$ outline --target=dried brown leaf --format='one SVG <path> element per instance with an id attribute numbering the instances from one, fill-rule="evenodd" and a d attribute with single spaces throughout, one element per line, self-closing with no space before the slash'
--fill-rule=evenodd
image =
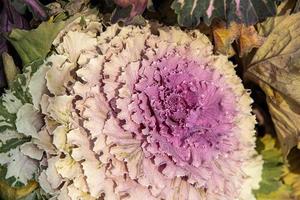
<path id="1" fill-rule="evenodd" d="M 248 26 L 242 25 L 240 29 L 239 45 L 240 49 L 239 55 L 242 57 L 247 54 L 254 48 L 258 48 L 264 43 L 265 39 L 264 37 L 259 36 L 254 26 Z"/>
<path id="2" fill-rule="evenodd" d="M 274 28 L 272 28 L 265 42 L 258 50 L 254 56 L 251 63 L 248 67 L 246 74 L 247 77 L 258 83 L 267 95 L 267 101 L 274 125 L 285 157 L 286 157 L 291 149 L 300 142 L 300 39 L 299 35 L 300 31 L 300 13 L 287 16 L 274 17 Z"/>
<path id="3" fill-rule="evenodd" d="M 235 55 L 235 51 L 232 46 L 232 43 L 239 37 L 240 33 L 240 25 L 239 25 L 236 23 L 231 23 L 229 27 L 226 27 L 226 24 L 223 22 L 217 22 L 213 27 L 213 34 L 215 45 L 216 51 L 219 53 L 226 55 L 230 57 L 234 55 Z"/>
<path id="4" fill-rule="evenodd" d="M 216 51 L 219 53 L 226 55 L 230 57 L 234 55 L 236 53 L 232 45 L 233 42 L 236 41 L 239 47 L 239 56 L 241 57 L 245 55 L 250 52 L 253 48 L 257 48 L 261 46 L 264 42 L 264 38 L 258 34 L 254 26 L 247 26 L 233 22 L 227 27 L 225 23 L 221 22 L 219 22 L 214 25 L 213 26 L 213 34 L 215 45 Z"/>

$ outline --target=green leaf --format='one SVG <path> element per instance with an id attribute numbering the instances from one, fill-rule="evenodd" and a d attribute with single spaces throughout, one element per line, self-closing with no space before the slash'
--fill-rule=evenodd
<path id="1" fill-rule="evenodd" d="M 6 108 L 5 107 L 2 102 L 3 102 L 0 98 L 0 132 L 4 132 L 3 131 L 8 129 L 10 130 L 14 130 L 16 128 L 15 125 L 16 115 L 8 112 Z"/>
<path id="2" fill-rule="evenodd" d="M 25 3 L 21 0 L 11 0 L 12 4 L 17 11 L 21 14 L 24 15 L 26 11 L 27 7 Z"/>
<path id="3" fill-rule="evenodd" d="M 280 149 L 275 147 L 275 139 L 268 134 L 266 134 L 263 138 L 259 138 L 257 142 L 257 150 L 263 157 L 264 162 L 263 167 L 262 180 L 260 183 L 260 188 L 254 191 L 257 200 L 277 199 L 275 200 L 285 199 L 289 199 L 290 193 L 290 187 L 289 187 L 283 183 L 282 178 L 284 167 L 283 158 Z"/>
<path id="4" fill-rule="evenodd" d="M 39 59 L 44 59 L 47 55 L 50 50 L 53 41 L 56 37 L 59 32 L 64 28 L 65 22 L 61 21 L 61 22 L 54 23 L 50 19 L 49 21 L 41 23 L 37 29 L 29 30 L 31 31 L 17 29 L 13 29 L 11 33 L 9 34 L 8 38 L 17 51 L 23 62 L 23 65 L 27 65 Z"/>
<path id="5" fill-rule="evenodd" d="M 268 35 L 263 45 L 256 52 L 246 72 L 245 77 L 257 83 L 262 88 L 266 95 L 269 109 L 285 158 L 288 154 L 290 150 L 300 142 L 300 60 L 300 40 L 299 36 L 300 28 L 300 13 L 295 14 L 275 17 L 271 26 L 268 31 L 263 32 Z"/>
<path id="6" fill-rule="evenodd" d="M 22 138 L 14 138 L 10 139 L 5 143 L 1 145 L 0 146 L 0 153 L 5 153 L 9 151 L 10 149 L 15 148 L 18 146 L 19 146 L 25 143 L 30 141 L 32 139 L 29 137 L 24 137 Z"/>
<path id="7" fill-rule="evenodd" d="M 288 156 L 289 165 L 285 167 L 285 175 L 284 173 L 283 179 L 286 185 L 289 185 L 291 188 L 292 186 L 292 193 L 294 198 L 295 196 L 295 199 L 300 199 L 300 150 L 296 148 L 293 148 Z"/>
<path id="8" fill-rule="evenodd" d="M 257 193 L 256 199 L 259 200 L 291 200 L 293 199 L 290 194 L 290 190 L 291 190 L 289 186 L 285 185 L 281 185 L 277 190 L 267 194 L 262 193 L 258 194 Z"/>
<path id="9" fill-rule="evenodd" d="M 276 5 L 274 0 L 239 0 L 241 1 L 233 0 L 228 0 L 224 1 L 218 0 L 175 0 L 171 6 L 175 11 L 178 16 L 178 21 L 179 25 L 187 27 L 196 26 L 200 23 L 200 18 L 203 18 L 204 22 L 209 25 L 215 17 L 222 19 L 228 23 L 232 21 L 240 22 L 249 25 L 255 24 L 255 23 L 268 17 L 276 14 Z"/>
<path id="10" fill-rule="evenodd" d="M 21 100 L 22 104 L 29 103 L 31 103 L 31 97 L 28 91 L 28 89 L 29 75 L 27 74 L 20 74 L 19 76 L 18 74 L 16 79 L 12 84 L 11 88 L 11 92 L 17 99 Z"/>

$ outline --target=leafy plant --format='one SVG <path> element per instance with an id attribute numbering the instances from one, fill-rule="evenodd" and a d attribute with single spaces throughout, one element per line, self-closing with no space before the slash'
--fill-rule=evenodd
<path id="1" fill-rule="evenodd" d="M 0 197 L 6 200 L 83 199 L 184 199 L 193 199 L 290 200 L 299 198 L 300 173 L 299 156 L 300 113 L 299 32 L 300 22 L 299 1 L 203 0 L 177 0 L 157 1 L 113 0 L 93 1 L 86 0 L 54 1 L 45 6 L 34 0 L 4 1 L 1 17 L 1 50 L 7 85 L 0 99 Z M 49 14 L 53 15 L 47 22 L 38 22 L 46 19 Z M 255 116 L 258 123 L 255 129 Z"/>
<path id="2" fill-rule="evenodd" d="M 178 23 L 180 26 L 189 27 L 193 27 L 198 26 L 202 19 L 206 24 L 210 25 L 214 18 L 218 18 L 224 20 L 228 24 L 233 21 L 247 25 L 252 25 L 267 18 L 276 14 L 276 1 L 272 0 L 261 1 L 241 0 L 230 0 L 226 1 L 210 0 L 174 0 L 172 4 L 170 5 L 171 7 L 177 15 Z M 121 19 L 130 20 L 135 16 L 142 13 L 145 9 L 147 4 L 147 0 L 139 1 L 135 1 L 127 0 L 123 1 L 116 0 L 115 2 L 118 6 L 115 11 L 113 17 L 113 21 L 117 21 Z M 160 4 L 155 1 L 152 2 Z"/>

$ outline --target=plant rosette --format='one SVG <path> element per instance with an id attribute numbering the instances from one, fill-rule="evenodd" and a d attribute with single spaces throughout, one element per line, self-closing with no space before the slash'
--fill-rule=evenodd
<path id="1" fill-rule="evenodd" d="M 255 150 L 255 116 L 251 114 L 251 99 L 248 91 L 244 88 L 231 63 L 226 56 L 212 54 L 213 47 L 208 38 L 198 31 L 183 31 L 176 27 L 162 26 L 148 22 L 145 26 L 131 26 L 122 27 L 118 24 L 106 26 L 97 15 L 88 15 L 83 18 L 79 18 L 64 28 L 53 42 L 54 50 L 30 78 L 28 86 L 32 101 L 19 107 L 17 112 L 16 127 L 18 132 L 32 138 L 30 142 L 25 142 L 19 149 L 22 154 L 38 165 L 35 174 L 42 189 L 54 199 L 146 199 L 187 199 L 191 200 L 206 199 L 248 200 L 255 199 L 252 190 L 258 189 L 262 171 L 262 159 Z M 0 164 L 9 164 L 9 159 Z"/>

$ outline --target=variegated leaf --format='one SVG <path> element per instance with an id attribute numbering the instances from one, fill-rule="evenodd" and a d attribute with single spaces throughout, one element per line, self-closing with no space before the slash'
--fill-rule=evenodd
<path id="1" fill-rule="evenodd" d="M 24 136 L 16 131 L 15 121 L 17 117 L 16 115 L 18 110 L 23 103 L 24 102 L 29 102 L 32 100 L 27 93 L 23 83 L 27 82 L 26 81 L 25 75 L 18 75 L 18 77 L 13 83 L 11 89 L 7 91 L 0 99 L 0 161 L 0 165 L 7 173 L 5 171 L 5 176 L 1 178 L 3 182 L 4 181 L 10 185 L 20 185 L 25 184 L 28 179 L 24 176 L 20 181 L 16 177 L 12 175 L 12 171 L 19 170 L 23 167 L 23 163 L 26 163 L 27 157 L 19 157 L 22 155 L 17 156 L 17 159 L 22 163 L 17 164 L 14 155 L 17 155 L 15 150 L 21 145 L 26 142 L 30 141 L 30 138 Z M 11 153 L 11 151 L 15 153 L 13 156 Z M 32 173 L 30 178 L 33 178 Z"/>
<path id="2" fill-rule="evenodd" d="M 229 23 L 229 22 L 234 21 L 243 23 L 249 25 L 255 24 L 256 22 L 264 19 L 267 17 L 272 16 L 276 14 L 276 6 L 274 0 L 225 0 L 175 0 L 172 5 L 172 7 L 175 11 L 178 16 L 178 23 L 182 26 L 188 27 L 199 25 L 201 17 L 205 23 L 210 24 L 213 18 L 217 17 L 222 19 Z"/>
<path id="3" fill-rule="evenodd" d="M 19 149 L 21 145 L 31 140 L 31 138 L 17 131 L 16 123 L 17 117 L 18 112 L 24 104 L 32 104 L 32 96 L 29 91 L 29 86 L 31 78 L 35 71 L 37 71 L 37 67 L 35 67 L 41 63 L 37 63 L 27 67 L 24 69 L 24 73 L 17 75 L 14 81 L 13 80 L 10 87 L 0 98 L 0 167 L 3 169 L 1 173 L 5 173 L 0 179 L 2 181 L 11 186 L 20 186 L 25 184 L 31 179 L 33 179 L 37 168 L 37 163 L 28 157 L 22 154 Z M 19 172 L 20 176 L 16 176 Z"/>

